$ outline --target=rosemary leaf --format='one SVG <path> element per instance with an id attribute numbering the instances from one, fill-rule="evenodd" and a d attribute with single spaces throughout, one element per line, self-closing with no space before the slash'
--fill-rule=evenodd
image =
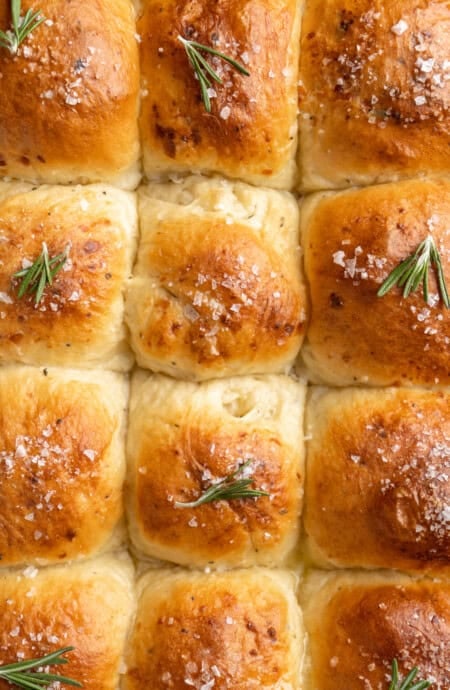
<path id="1" fill-rule="evenodd" d="M 237 477 L 254 461 L 250 459 L 238 467 L 238 469 L 217 483 L 212 485 L 195 501 L 186 503 L 180 502 L 175 502 L 175 507 L 180 508 L 195 508 L 207 503 L 223 500 L 232 500 L 250 498 L 257 498 L 263 496 L 269 496 L 269 492 L 250 488 L 254 482 L 253 476 L 239 479 Z"/>
<path id="2" fill-rule="evenodd" d="M 413 668 L 403 681 L 399 681 L 398 670 L 398 664 L 397 659 L 394 659 L 392 663 L 391 682 L 388 690 L 425 690 L 430 687 L 431 683 L 432 682 L 423 680 L 412 684 L 419 672 L 417 667 Z"/>
<path id="3" fill-rule="evenodd" d="M 183 45 L 191 66 L 199 82 L 202 100 L 207 113 L 211 113 L 211 103 L 208 90 L 212 85 L 212 80 L 221 85 L 223 82 L 219 75 L 214 70 L 202 54 L 203 51 L 223 60 L 241 74 L 246 76 L 250 76 L 249 72 L 242 64 L 230 57 L 210 47 L 188 39 L 178 35 L 178 39 Z"/>
<path id="4" fill-rule="evenodd" d="M 45 21 L 45 17 L 41 14 L 40 10 L 36 11 L 29 9 L 22 18 L 21 15 L 21 0 L 11 0 L 10 4 L 11 18 L 11 28 L 4 31 L 0 31 L 0 47 L 8 50 L 14 56 L 17 52 L 19 47 L 27 37 L 32 32 Z"/>
<path id="5" fill-rule="evenodd" d="M 44 294 L 45 289 L 48 285 L 52 285 L 54 277 L 62 268 L 66 262 L 68 257 L 68 245 L 62 253 L 50 258 L 46 242 L 42 242 L 42 252 L 30 267 L 20 270 L 13 274 L 12 278 L 19 281 L 18 298 L 21 299 L 26 295 L 35 293 L 35 304 L 39 304 Z"/>
<path id="6" fill-rule="evenodd" d="M 74 647 L 66 647 L 39 658 L 27 660 L 6 665 L 0 665 L 0 679 L 3 678 L 12 685 L 30 690 L 40 690 L 43 688 L 48 688 L 55 682 L 63 683 L 75 687 L 83 687 L 81 683 L 73 679 L 41 670 L 47 666 L 58 665 L 64 665 L 70 662 L 63 655 L 74 650 Z"/>
<path id="7" fill-rule="evenodd" d="M 405 298 L 419 289 L 420 285 L 422 285 L 424 299 L 427 304 L 429 303 L 429 276 L 430 268 L 434 269 L 437 279 L 439 296 L 446 308 L 450 308 L 450 300 L 443 270 L 442 264 L 442 260 L 432 235 L 428 235 L 426 239 L 420 243 L 416 251 L 404 260 L 390 273 L 377 292 L 377 297 L 384 297 L 395 285 L 403 289 L 402 293 Z"/>

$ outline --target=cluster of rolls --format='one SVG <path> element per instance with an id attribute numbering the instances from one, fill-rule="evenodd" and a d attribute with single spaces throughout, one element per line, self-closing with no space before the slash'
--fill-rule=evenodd
<path id="1" fill-rule="evenodd" d="M 450 287 L 450 10 L 447 0 L 140 0 L 23 0 L 22 10 L 40 10 L 45 20 L 14 53 L 0 49 L 0 665 L 74 646 L 64 673 L 90 690 L 388 690 L 394 659 L 403 677 L 416 666 L 434 690 L 450 689 L 450 311 L 440 298 L 437 272 L 430 269 L 428 302 L 421 288 L 406 298 L 397 287 L 381 298 L 377 293 L 390 272 L 431 234 L 439 250 L 444 278 Z M 246 66 L 247 76 L 215 55 L 207 57 L 221 79 L 208 89 L 212 112 L 206 111 L 199 83 L 180 37 L 210 46 Z M 65 251 L 66 261 L 38 302 L 33 294 L 20 295 L 17 273 L 33 264 L 45 244 L 51 257 Z M 212 486 L 243 467 L 261 496 L 193 504 Z M 9 2 L 0 5 L 0 29 L 10 26 Z"/>

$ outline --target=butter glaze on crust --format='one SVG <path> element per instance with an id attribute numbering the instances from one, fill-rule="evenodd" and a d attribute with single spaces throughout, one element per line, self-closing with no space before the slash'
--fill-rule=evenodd
<path id="1" fill-rule="evenodd" d="M 141 236 L 137 262 L 128 291 L 126 313 L 133 348 L 140 366 L 181 378 L 200 380 L 237 374 L 282 373 L 292 365 L 303 340 L 306 317 L 306 294 L 301 272 L 297 206 L 290 194 L 267 190 L 259 190 L 243 184 L 193 177 L 178 185 L 152 185 L 141 189 L 139 206 Z"/>
<path id="2" fill-rule="evenodd" d="M 21 573 L 16 571 L 5 571 L 0 573 L 0 661 L 4 664 L 40 657 L 63 647 L 72 646 L 77 648 L 67 655 L 68 665 L 60 668 L 60 673 L 80 681 L 86 690 L 116 690 L 118 686 L 120 665 L 128 627 L 134 609 L 133 582 L 133 571 L 129 558 L 116 556 L 94 560 L 82 565 L 59 566 L 38 571 L 30 566 Z M 0 680 L 0 688 L 6 690 L 12 686 Z M 51 666 L 51 673 L 58 672 L 58 666 Z"/>
<path id="3" fill-rule="evenodd" d="M 140 595 L 136 624 L 131 637 L 126 661 L 128 670 L 123 690 L 155 690 L 166 687 L 180 690 L 187 687 L 242 690 L 300 690 L 299 676 L 303 654 L 303 634 L 300 615 L 293 591 L 295 580 L 288 573 L 256 569 L 218 574 L 155 571 L 147 574 L 139 583 Z"/>
<path id="4" fill-rule="evenodd" d="M 448 358 L 450 339 L 450 313 L 438 299 L 435 271 L 430 271 L 430 293 L 432 304 L 426 305 L 421 289 L 404 300 L 400 288 L 395 288 L 383 298 L 377 297 L 377 292 L 384 280 L 401 261 L 409 256 L 431 232 L 440 251 L 446 282 L 450 286 L 450 181 L 442 179 L 396 183 L 333 194 L 314 194 L 302 207 L 302 231 L 306 278 L 309 283 L 311 299 L 311 315 L 303 357 L 315 380 L 340 386 L 356 383 L 375 385 L 450 385 Z"/>
<path id="5" fill-rule="evenodd" d="M 0 103 L 0 175 L 24 179 L 34 182 L 63 183 L 107 181 L 132 190 L 137 184 L 140 176 L 138 166 L 139 146 L 137 120 L 138 111 L 139 69 L 134 15 L 131 0 L 39 0 L 38 4 L 30 0 L 22 0 L 22 16 L 28 8 L 39 9 L 47 21 L 30 34 L 14 57 L 5 49 L 0 49 L 1 98 Z M 0 4 L 0 27 L 5 30 L 10 24 L 9 1 Z"/>
<path id="6" fill-rule="evenodd" d="M 448 53 L 448 36 L 450 29 L 450 7 L 447 0 L 399 0 L 393 3 L 382 0 L 327 0 L 308 0 L 303 18 L 300 78 L 300 163 L 303 190 L 345 187 L 354 184 L 369 184 L 425 174 L 448 173 L 450 169 L 450 91 Z"/>
<path id="7" fill-rule="evenodd" d="M 420 670 L 417 678 L 432 680 L 431 690 L 448 690 L 448 680 L 450 676 L 450 586 L 448 582 L 410 579 L 405 576 L 347 573 L 336 575 L 310 574 L 302 586 L 301 599 L 309 642 L 309 666 L 305 679 L 304 690 L 376 690 L 385 690 L 390 681 L 392 659 L 398 659 L 400 674 L 404 678 L 416 665 Z"/>
<path id="8" fill-rule="evenodd" d="M 67 370 L 42 370 L 25 367 L 2 367 L 0 374 L 0 566 L 9 566 L 30 563 L 49 563 L 95 555 L 99 551 L 116 547 L 122 535 L 119 523 L 122 516 L 122 486 L 125 474 L 124 419 L 127 400 L 127 385 L 121 376 L 108 372 L 96 372 L 95 383 L 90 373 Z"/>
<path id="9" fill-rule="evenodd" d="M 147 377 L 141 372 L 135 377 L 132 390 L 128 439 L 129 482 L 127 503 L 130 534 L 133 544 L 141 555 L 159 558 L 190 566 L 246 566 L 258 564 L 280 565 L 297 542 L 303 490 L 303 439 L 301 434 L 305 387 L 286 377 L 243 377 L 201 384 L 183 383 L 159 376 Z M 271 497 L 209 503 L 195 508 L 176 508 L 174 502 L 193 502 L 217 479 L 221 479 L 237 469 L 238 465 L 253 459 L 250 473 L 254 480 L 253 487 L 268 491 Z"/>
<path id="10" fill-rule="evenodd" d="M 330 391 L 315 389 L 307 407 L 307 435 L 312 439 L 308 442 L 305 527 L 308 536 L 309 554 L 316 565 L 330 567 L 377 567 L 450 574 L 450 538 L 448 508 L 450 500 L 450 391 L 434 392 L 415 389 L 360 390 Z"/>
<path id="11" fill-rule="evenodd" d="M 132 357 L 126 342 L 126 332 L 123 324 L 124 284 L 130 273 L 134 255 L 137 227 L 137 216 L 134 195 L 101 185 L 81 187 L 42 187 L 35 189 L 23 183 L 0 183 L 0 363 L 19 362 L 36 365 L 102 367 L 122 370 L 131 367 Z M 11 280 L 13 274 L 22 268 L 24 260 L 31 264 L 41 254 L 43 241 L 47 244 L 50 256 L 55 256 L 69 247 L 69 259 L 55 278 L 52 286 L 47 286 L 43 298 L 36 308 L 34 294 L 18 299 L 18 283 Z"/>
<path id="12" fill-rule="evenodd" d="M 142 38 L 141 51 L 143 94 L 140 123 L 143 145 L 145 173 L 150 179 L 167 172 L 216 172 L 255 184 L 291 189 L 295 179 L 295 155 L 297 136 L 297 93 L 300 10 L 302 3 L 295 0 L 144 0 L 142 16 L 138 23 L 138 31 Z M 221 60 L 212 59 L 210 64 L 223 79 L 223 85 L 214 84 L 214 95 L 211 99 L 212 113 L 208 114 L 201 99 L 199 86 L 178 34 L 214 48 L 242 63 L 250 73 L 249 77 L 240 74 Z"/>

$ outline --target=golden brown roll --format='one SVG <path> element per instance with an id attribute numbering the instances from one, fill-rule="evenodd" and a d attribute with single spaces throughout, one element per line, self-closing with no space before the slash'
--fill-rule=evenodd
<path id="1" fill-rule="evenodd" d="M 63 183 L 107 181 L 129 189 L 136 187 L 140 176 L 138 164 L 139 146 L 137 120 L 138 112 L 139 68 L 134 13 L 131 0 L 70 0 L 22 0 L 22 16 L 30 9 L 39 10 L 45 21 L 28 36 L 15 54 L 6 48 L 0 48 L 1 97 L 0 102 L 0 174 L 34 182 Z M 0 27 L 4 32 L 11 27 L 10 3 L 5 1 L 0 4 Z"/>
<path id="2" fill-rule="evenodd" d="M 58 566 L 41 570 L 29 566 L 23 571 L 0 571 L 0 661 L 2 665 L 41 657 L 65 647 L 72 646 L 76 648 L 66 655 L 69 664 L 62 666 L 50 666 L 49 672 L 62 674 L 81 683 L 85 690 L 116 690 L 119 682 L 119 675 L 122 670 L 122 655 L 129 623 L 134 609 L 133 570 L 128 558 L 123 556 L 114 558 L 108 557 L 78 565 Z M 0 680 L 0 687 L 6 689 L 12 687 Z"/>
<path id="3" fill-rule="evenodd" d="M 239 183 L 192 177 L 179 184 L 151 185 L 140 191 L 141 240 L 133 279 L 128 290 L 127 319 L 131 334 L 131 341 L 140 366 L 182 378 L 201 380 L 238 374 L 281 373 L 290 368 L 303 340 L 306 316 L 305 288 L 301 273 L 298 231 L 298 209 L 292 197 L 286 193 L 258 189 Z"/>
<path id="4" fill-rule="evenodd" d="M 432 690 L 447 690 L 450 676 L 450 586 L 448 581 L 414 580 L 404 576 L 389 574 L 364 574 L 347 572 L 340 575 L 311 573 L 300 591 L 308 640 L 308 660 L 303 686 L 304 690 L 386 690 L 390 684 L 392 663 L 395 658 L 399 666 L 399 676 L 404 679 L 415 666 L 419 671 L 415 681 L 430 680 Z"/>
<path id="5" fill-rule="evenodd" d="M 149 572 L 140 582 L 137 620 L 131 636 L 126 660 L 128 669 L 123 690 L 162 690 L 167 687 L 176 690 L 191 687 L 207 690 L 255 690 L 259 688 L 266 690 L 300 690 L 299 675 L 303 658 L 303 633 L 300 615 L 294 595 L 294 577 L 284 572 L 253 569 L 217 574 L 157 571 Z"/>
<path id="6" fill-rule="evenodd" d="M 379 567 L 428 572 L 446 571 L 450 575 L 450 390 L 438 392 L 415 389 L 360 390 L 330 391 L 315 388 L 307 407 L 307 474 L 305 523 L 310 555 L 316 565 L 330 567 Z"/>
<path id="7" fill-rule="evenodd" d="M 69 187 L 44 186 L 36 189 L 22 183 L 0 183 L 0 363 L 17 362 L 36 365 L 103 367 L 122 370 L 131 367 L 132 357 L 126 342 L 126 331 L 123 324 L 124 284 L 130 273 L 135 250 L 137 218 L 134 195 L 105 186 Z M 36 304 L 36 292 L 20 296 L 21 278 L 14 278 L 15 273 L 31 266 L 42 254 L 45 242 L 50 258 L 66 253 L 67 260 L 54 278 L 52 285 L 47 284 L 41 300 Z"/>
<path id="8" fill-rule="evenodd" d="M 285 377 L 243 377 L 200 384 L 178 382 L 161 376 L 146 377 L 142 372 L 135 378 L 132 391 L 128 440 L 129 483 L 128 490 L 128 514 L 131 540 L 140 554 L 192 566 L 244 566 L 258 564 L 281 564 L 293 548 L 298 536 L 303 487 L 303 419 L 304 385 Z M 251 488 L 268 492 L 269 496 L 216 501 L 193 507 L 183 507 L 176 504 L 194 502 L 215 483 L 234 472 L 245 463 L 249 463 L 236 478 L 254 478 Z"/>
<path id="9" fill-rule="evenodd" d="M 450 97 L 448 37 L 450 29 L 450 7 L 447 0 L 347 0 L 344 4 L 338 0 L 307 0 L 302 29 L 300 80 L 300 165 L 303 190 L 345 187 L 354 184 L 371 184 L 420 175 L 450 172 L 450 120 L 449 113 Z"/>
<path id="10" fill-rule="evenodd" d="M 297 138 L 297 84 L 301 0 L 205 0 L 198 2 L 183 0 L 143 0 L 142 16 L 138 22 L 138 31 L 141 36 L 142 101 L 140 121 L 145 171 L 149 179 L 175 172 L 216 172 L 255 184 L 290 189 L 295 181 L 295 154 Z M 207 112 L 201 96 L 200 85 L 179 36 L 214 49 L 239 62 L 250 74 L 245 76 L 221 59 L 200 52 L 221 79 L 222 84 L 212 81 L 209 93 L 211 112 Z"/>
<path id="11" fill-rule="evenodd" d="M 124 414 L 127 401 L 127 385 L 120 375 L 96 370 L 94 379 L 91 372 L 23 367 L 1 367 L 0 372 L 0 566 L 33 563 L 49 563 L 89 556 L 117 545 L 121 535 L 118 525 L 122 515 L 122 487 L 125 471 L 124 444 Z"/>
<path id="12" fill-rule="evenodd" d="M 429 300 L 425 301 L 422 286 L 408 297 L 403 297 L 401 288 L 395 287 L 383 297 L 377 297 L 377 292 L 390 273 L 429 237 L 433 238 L 440 255 L 445 278 L 450 291 L 450 181 L 446 179 L 403 182 L 338 193 L 314 195 L 304 203 L 302 214 L 302 228 L 306 278 L 309 283 L 311 298 L 311 316 L 303 356 L 315 380 L 338 386 L 356 383 L 374 385 L 450 385 L 448 358 L 450 339 L 450 311 L 446 309 L 438 286 L 436 269 L 431 267 L 429 275 Z"/>

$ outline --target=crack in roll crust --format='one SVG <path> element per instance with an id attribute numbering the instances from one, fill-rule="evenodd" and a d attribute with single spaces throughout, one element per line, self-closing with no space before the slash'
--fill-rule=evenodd
<path id="1" fill-rule="evenodd" d="M 135 187 L 139 179 L 138 163 L 139 147 L 137 122 L 139 81 L 138 54 L 132 5 L 128 0 L 39 0 L 38 8 L 47 20 L 28 36 L 14 57 L 5 49 L 0 50 L 0 67 L 2 96 L 0 100 L 0 174 L 36 182 L 63 183 L 107 181 L 130 189 Z M 0 7 L 0 26 L 5 30 L 11 21 L 6 0 Z M 22 16 L 27 9 L 37 6 L 30 0 L 23 0 Z"/>
<path id="2" fill-rule="evenodd" d="M 86 557 L 117 546 L 123 536 L 119 523 L 123 512 L 122 484 L 125 476 L 124 438 L 124 414 L 127 398 L 127 385 L 121 376 L 108 372 L 98 372 L 95 384 L 88 373 L 66 370 L 42 370 L 25 367 L 2 367 L 0 372 L 0 560 L 1 567 L 35 562 L 41 564 Z"/>
<path id="3" fill-rule="evenodd" d="M 407 389 L 329 391 L 316 389 L 307 407 L 308 435 L 313 436 L 308 444 L 305 525 L 311 556 L 316 565 L 330 567 L 380 567 L 450 574 L 450 513 L 450 395 L 448 391 L 436 392 Z"/>
<path id="4" fill-rule="evenodd" d="M 189 566 L 246 566 L 258 564 L 280 565 L 286 559 L 297 541 L 301 508 L 303 475 L 303 452 L 300 428 L 303 411 L 304 387 L 285 377 L 250 378 L 244 377 L 198 385 L 178 382 L 159 376 L 147 378 L 143 373 L 135 378 L 131 400 L 128 451 L 130 470 L 127 503 L 131 539 L 140 554 L 172 561 Z M 216 502 L 193 508 L 177 508 L 174 503 L 195 501 L 213 481 L 224 478 L 249 459 L 253 487 L 269 492 L 271 497 Z"/>
<path id="5" fill-rule="evenodd" d="M 385 690 L 390 681 L 392 659 L 398 659 L 401 677 L 405 677 L 416 666 L 420 669 L 418 678 L 432 680 L 431 690 L 447 690 L 450 673 L 450 586 L 448 582 L 410 579 L 405 576 L 349 573 L 326 575 L 315 573 L 309 575 L 301 591 L 306 630 L 309 638 L 310 664 L 306 674 L 304 690 L 335 690 L 340 687 L 349 690 Z"/>
<path id="6" fill-rule="evenodd" d="M 127 344 L 123 316 L 124 303 L 123 294 L 125 281 L 130 272 L 133 258 L 137 220 L 134 196 L 107 186 L 65 187 L 44 186 L 34 189 L 24 183 L 0 183 L 0 363 L 18 362 L 36 365 L 62 365 L 88 367 L 102 367 L 122 370 L 131 367 L 132 357 Z M 44 241 L 51 257 L 68 250 L 68 260 L 44 292 L 43 299 L 36 306 L 34 294 L 19 298 L 17 294 L 19 283 L 11 279 L 14 273 L 35 261 L 41 253 Z"/>
<path id="7" fill-rule="evenodd" d="M 290 195 L 268 190 L 258 190 L 242 184 L 192 177 L 179 186 L 153 185 L 140 191 L 141 238 L 137 263 L 128 292 L 126 315 L 131 334 L 131 342 L 140 366 L 182 378 L 199 380 L 236 374 L 279 373 L 286 371 L 292 363 L 302 343 L 306 318 L 306 295 L 299 262 L 298 231 L 298 209 Z"/>
<path id="8" fill-rule="evenodd" d="M 377 292 L 384 280 L 399 263 L 410 255 L 427 236 L 431 234 L 440 253 L 446 282 L 450 286 L 450 182 L 446 179 L 422 181 L 411 181 L 350 190 L 336 194 L 329 193 L 314 195 L 304 202 L 302 209 L 302 242 L 305 254 L 305 274 L 310 287 L 311 315 L 303 357 L 315 380 L 332 385 L 344 386 L 356 383 L 372 385 L 450 385 L 448 355 L 450 340 L 450 312 L 439 298 L 435 270 L 431 269 L 429 277 L 430 299 L 426 304 L 421 288 L 405 299 L 397 286 L 382 298 L 377 297 Z"/>
<path id="9" fill-rule="evenodd" d="M 131 637 L 126 661 L 128 668 L 123 690 L 149 690 L 155 688 L 183 688 L 187 687 L 244 690 L 300 690 L 299 677 L 303 652 L 303 635 L 300 616 L 293 590 L 294 578 L 283 571 L 268 571 L 254 569 L 218 574 L 153 572 L 144 577 L 139 586 L 140 592 L 137 621 Z"/>
<path id="10" fill-rule="evenodd" d="M 450 91 L 448 49 L 448 35 L 450 28 L 450 8 L 447 0 L 400 0 L 396 2 L 381 0 L 350 0 L 344 3 L 337 0 L 308 0 L 303 20 L 302 33 L 300 80 L 300 163 L 303 190 L 345 187 L 354 184 L 371 184 L 424 174 L 446 173 L 450 167 L 450 121 L 449 117 Z"/>
<path id="11" fill-rule="evenodd" d="M 216 172 L 253 183 L 289 189 L 294 182 L 295 170 L 298 58 L 300 22 L 300 3 L 295 0 L 178 0 L 144 0 L 142 17 L 138 23 L 138 30 L 142 37 L 141 50 L 143 93 L 140 123 L 144 154 L 144 169 L 147 176 L 153 178 L 162 172 Z M 199 85 L 178 35 L 212 46 L 241 63 L 250 73 L 249 77 L 241 75 L 222 61 L 209 58 L 213 69 L 222 77 L 223 85 L 214 83 L 211 93 L 212 113 L 208 114 L 201 99 Z"/>

